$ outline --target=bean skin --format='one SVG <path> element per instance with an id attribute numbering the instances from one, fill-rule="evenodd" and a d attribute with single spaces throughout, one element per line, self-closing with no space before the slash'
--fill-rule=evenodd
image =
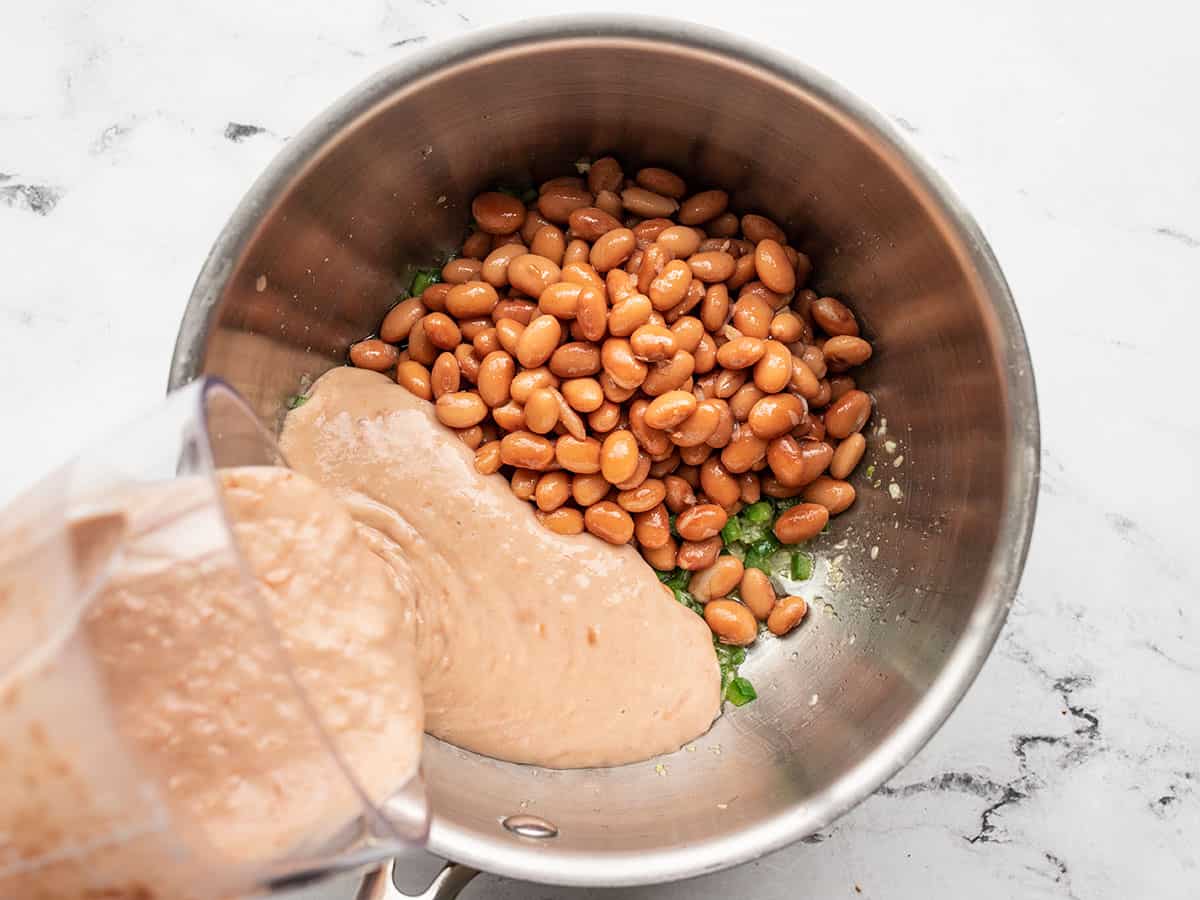
<path id="1" fill-rule="evenodd" d="M 375 371 L 385 371 L 397 365 L 400 355 L 397 348 L 379 339 L 369 339 L 352 345 L 349 352 L 350 361 L 354 366 Z"/>
<path id="2" fill-rule="evenodd" d="M 806 601 L 800 596 L 788 596 L 778 603 L 767 619 L 767 627 L 774 634 L 781 637 L 795 628 L 806 615 L 808 607 Z"/>
<path id="3" fill-rule="evenodd" d="M 758 568 L 749 568 L 744 570 L 740 584 L 740 592 L 742 601 L 758 621 L 766 621 L 776 604 L 776 594 L 768 576 Z"/>
<path id="4" fill-rule="evenodd" d="M 705 621 L 721 643 L 739 646 L 747 646 L 756 640 L 758 629 L 754 616 L 746 606 L 731 600 L 723 599 L 712 601 L 705 606 L 704 615 Z"/>
<path id="5" fill-rule="evenodd" d="M 786 510 L 777 518 L 773 530 L 776 537 L 784 544 L 795 544 L 810 540 L 818 535 L 829 521 L 829 512 L 825 507 L 817 503 L 805 502 L 793 506 Z"/>
<path id="6" fill-rule="evenodd" d="M 601 501 L 589 507 L 584 514 L 584 526 L 590 533 L 609 543 L 618 545 L 627 543 L 633 537 L 635 525 L 630 514 L 612 501 Z"/>
<path id="7" fill-rule="evenodd" d="M 806 501 L 822 506 L 828 510 L 829 515 L 836 515 L 842 513 L 854 503 L 856 492 L 852 485 L 847 482 L 824 476 L 820 476 L 805 488 L 802 495 Z"/>
<path id="8" fill-rule="evenodd" d="M 549 530 L 559 534 L 568 535 L 574 535 L 582 533 L 584 529 L 584 521 L 583 514 L 578 510 L 567 507 L 561 507 L 549 513 L 543 513 L 539 510 L 536 514 L 541 524 Z"/>
<path id="9" fill-rule="evenodd" d="M 728 517 L 723 508 L 713 503 L 693 505 L 679 515 L 676 521 L 676 530 L 684 540 L 697 542 L 709 539 L 718 534 L 725 525 Z"/>
<path id="10" fill-rule="evenodd" d="M 677 558 L 677 567 L 690 571 L 697 571 L 705 569 L 712 565 L 718 557 L 722 544 L 721 538 L 717 536 L 702 541 L 694 542 L 685 540 L 681 543 Z"/>
<path id="11" fill-rule="evenodd" d="M 735 556 L 721 556 L 712 566 L 693 575 L 689 582 L 688 590 L 699 602 L 706 603 L 714 599 L 723 597 L 743 582 L 743 564 Z"/>
<path id="12" fill-rule="evenodd" d="M 843 480 L 849 477 L 861 460 L 864 454 L 866 446 L 866 440 L 861 433 L 855 432 L 840 442 L 835 450 L 829 468 L 830 475 L 837 479 Z"/>

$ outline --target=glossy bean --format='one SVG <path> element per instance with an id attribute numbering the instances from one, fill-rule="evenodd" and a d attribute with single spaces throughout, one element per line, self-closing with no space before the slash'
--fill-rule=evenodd
<path id="1" fill-rule="evenodd" d="M 482 231 L 491 234 L 509 234 L 520 229 L 526 217 L 526 210 L 520 199 L 498 192 L 484 192 L 474 198 L 471 208 L 473 218 Z"/>
<path id="2" fill-rule="evenodd" d="M 686 185 L 682 178 L 667 169 L 656 167 L 648 167 L 639 170 L 636 174 L 635 181 L 641 187 L 658 194 L 678 200 L 686 194 Z"/>
<path id="3" fill-rule="evenodd" d="M 563 225 L 568 224 L 570 215 L 575 209 L 591 206 L 594 202 L 594 196 L 583 187 L 570 183 L 561 183 L 546 190 L 543 184 L 544 192 L 539 195 L 537 206 L 539 213 L 552 223 Z"/>
<path id="4" fill-rule="evenodd" d="M 619 492 L 616 501 L 620 507 L 631 513 L 642 513 L 652 509 L 662 503 L 665 497 L 665 486 L 661 480 L 647 477 L 641 484 L 634 488 Z"/>
<path id="5" fill-rule="evenodd" d="M 806 615 L 808 607 L 806 602 L 801 596 L 788 596 L 780 601 L 767 619 L 767 627 L 774 635 L 782 637 L 795 628 Z"/>
<path id="6" fill-rule="evenodd" d="M 558 345 L 561 334 L 561 325 L 555 317 L 547 315 L 538 315 L 525 329 L 517 344 L 517 358 L 521 365 L 527 369 L 539 367 L 548 361 Z"/>
<path id="7" fill-rule="evenodd" d="M 458 392 L 461 381 L 461 371 L 453 354 L 444 351 L 437 357 L 431 371 L 431 389 L 435 400 L 445 394 Z"/>
<path id="8" fill-rule="evenodd" d="M 585 508 L 603 499 L 609 493 L 610 483 L 600 474 L 575 474 L 572 480 L 572 496 L 576 503 Z"/>
<path id="9" fill-rule="evenodd" d="M 382 340 L 373 338 L 355 343 L 350 347 L 349 354 L 350 362 L 357 367 L 380 372 L 388 370 L 397 365 L 399 358 L 399 350 L 392 345 Z"/>
<path id="10" fill-rule="evenodd" d="M 540 473 L 536 471 L 527 469 L 518 469 L 511 475 L 510 486 L 514 495 L 523 500 L 529 500 L 533 498 L 537 483 L 540 478 Z"/>
<path id="11" fill-rule="evenodd" d="M 420 298 L 413 297 L 402 301 L 390 310 L 384 319 L 380 327 L 380 338 L 389 343 L 398 343 L 406 340 L 412 327 L 424 316 L 427 310 Z"/>
<path id="12" fill-rule="evenodd" d="M 829 405 L 824 414 L 824 423 L 828 435 L 834 438 L 843 439 L 861 430 L 869 418 L 872 408 L 870 395 L 862 391 L 854 389 L 847 392 Z"/>
<path id="13" fill-rule="evenodd" d="M 496 473 L 501 468 L 500 440 L 494 440 L 483 444 L 475 451 L 475 458 L 474 462 L 476 470 L 481 474 L 488 475 Z"/>
<path id="14" fill-rule="evenodd" d="M 674 214 L 679 207 L 678 202 L 673 198 L 653 192 L 642 187 L 635 186 L 625 188 L 621 193 L 622 204 L 628 212 L 648 218 L 663 217 L 668 217 Z"/>
<path id="15" fill-rule="evenodd" d="M 435 406 L 436 416 L 441 423 L 452 428 L 468 428 L 481 422 L 488 415 L 488 409 L 478 394 L 471 392 L 456 392 L 443 395 L 437 399 Z"/>
<path id="16" fill-rule="evenodd" d="M 819 534 L 828 522 L 829 512 L 825 506 L 812 502 L 803 502 L 795 505 L 781 513 L 774 524 L 773 531 L 778 540 L 784 544 L 796 544 L 810 540 Z"/>
<path id="17" fill-rule="evenodd" d="M 717 560 L 722 546 L 721 538 L 717 536 L 698 542 L 682 541 L 677 555 L 677 567 L 690 571 L 698 571 L 709 567 Z"/>
<path id="18" fill-rule="evenodd" d="M 529 431 L 521 430 L 508 433 L 501 440 L 501 457 L 503 464 L 538 471 L 548 469 L 555 460 L 554 445 L 550 440 Z"/>
<path id="19" fill-rule="evenodd" d="M 568 507 L 561 507 L 549 513 L 538 512 L 537 517 L 542 526 L 553 532 L 563 535 L 576 535 L 582 533 L 584 529 L 584 522 L 583 513 L 576 509 Z"/>
<path id="20" fill-rule="evenodd" d="M 612 337 L 605 340 L 601 348 L 601 365 L 617 385 L 627 388 L 636 388 L 644 382 L 648 371 L 647 365 L 636 358 L 628 339 Z"/>
<path id="21" fill-rule="evenodd" d="M 551 512 L 564 505 L 570 496 L 570 477 L 566 472 L 558 471 L 544 473 L 539 479 L 534 491 L 534 500 L 539 510 L 543 512 Z"/>
<path id="22" fill-rule="evenodd" d="M 858 337 L 847 335 L 839 335 L 830 338 L 822 345 L 821 349 L 826 362 L 837 371 L 843 371 L 848 368 L 864 364 L 872 356 L 872 347 L 868 342 Z"/>
<path id="23" fill-rule="evenodd" d="M 714 599 L 722 598 L 737 587 L 743 578 L 743 564 L 735 556 L 720 556 L 712 566 L 693 575 L 688 583 L 688 590 L 700 603 L 707 603 Z"/>
<path id="24" fill-rule="evenodd" d="M 753 615 L 746 606 L 733 600 L 717 599 L 710 602 L 704 607 L 704 617 L 711 630 L 721 643 L 737 646 L 746 646 L 753 643 L 757 636 L 757 624 Z"/>
<path id="25" fill-rule="evenodd" d="M 396 382 L 414 395 L 428 401 L 433 399 L 430 372 L 425 366 L 415 361 L 409 360 L 398 363 L 396 374 Z"/>
<path id="26" fill-rule="evenodd" d="M 768 576 L 758 568 L 745 568 L 740 583 L 740 591 L 741 599 L 757 621 L 766 621 L 770 615 L 776 604 L 777 596 Z"/>
<path id="27" fill-rule="evenodd" d="M 787 434 L 803 422 L 806 414 L 804 401 L 792 394 L 783 393 L 764 396 L 752 407 L 747 418 L 747 425 L 757 437 L 768 440 Z"/>
<path id="28" fill-rule="evenodd" d="M 689 288 L 693 278 L 691 270 L 687 264 L 681 260 L 672 260 L 665 265 L 660 274 L 651 281 L 647 293 L 655 310 L 665 311 L 682 302 Z"/>
<path id="29" fill-rule="evenodd" d="M 686 541 L 699 542 L 718 535 L 728 520 L 728 516 L 722 507 L 714 503 L 705 503 L 692 506 L 678 515 L 676 522 L 676 532 Z"/>
<path id="30" fill-rule="evenodd" d="M 730 309 L 730 302 L 728 290 L 724 284 L 714 284 L 707 289 L 700 310 L 700 319 L 707 331 L 716 333 L 725 325 L 729 317 Z"/>
<path id="31" fill-rule="evenodd" d="M 859 431 L 850 435 L 840 442 L 834 451 L 828 470 L 833 478 L 843 480 L 849 477 L 861 460 L 865 452 L 866 444 L 866 439 Z"/>
<path id="32" fill-rule="evenodd" d="M 622 411 L 619 405 L 609 400 L 605 397 L 600 406 L 594 411 L 588 414 L 588 424 L 592 431 L 601 434 L 606 434 L 614 429 L 621 420 Z"/>
<path id="33" fill-rule="evenodd" d="M 693 393 L 675 390 L 658 395 L 647 407 L 644 416 L 646 424 L 653 428 L 661 430 L 669 430 L 680 424 L 695 412 L 698 402 Z"/>
<path id="34" fill-rule="evenodd" d="M 482 270 L 482 262 L 478 260 L 459 257 L 444 264 L 441 271 L 442 282 L 452 286 L 478 280 L 481 276 Z M 427 306 L 431 305 L 426 301 Z"/>
<path id="35" fill-rule="evenodd" d="M 810 503 L 818 504 L 827 509 L 830 515 L 836 515 L 842 513 L 854 503 L 856 495 L 855 488 L 848 482 L 826 476 L 821 476 L 805 487 L 802 496 Z"/>
<path id="36" fill-rule="evenodd" d="M 858 337 L 860 333 L 859 325 L 852 311 L 842 303 L 833 297 L 821 297 L 812 301 L 809 307 L 813 321 L 830 336 L 851 336 Z"/>
<path id="37" fill-rule="evenodd" d="M 589 168 L 587 175 L 587 188 L 594 193 L 604 191 L 615 192 L 620 190 L 624 180 L 624 173 L 618 161 L 610 155 L 594 161 Z"/>
<path id="38" fill-rule="evenodd" d="M 706 496 L 714 503 L 724 508 L 736 503 L 740 496 L 740 489 L 737 478 L 722 464 L 719 457 L 714 455 L 705 461 L 699 471 L 700 486 Z"/>
<path id="39" fill-rule="evenodd" d="M 683 202 L 678 213 L 678 220 L 685 225 L 699 225 L 710 222 L 723 214 L 728 206 L 728 193 L 722 190 L 708 190 L 693 195 Z M 710 227 L 709 232 L 713 233 Z"/>
<path id="40" fill-rule="evenodd" d="M 765 458 L 767 450 L 767 441 L 756 436 L 748 427 L 739 426 L 729 444 L 721 451 L 721 464 L 731 473 L 738 474 L 748 471 L 760 460 Z"/>
<path id="41" fill-rule="evenodd" d="M 598 273 L 605 273 L 619 266 L 630 258 L 636 246 L 636 239 L 631 229 L 617 228 L 604 234 L 590 247 L 589 258 L 590 263 Z"/>
<path id="42" fill-rule="evenodd" d="M 584 514 L 584 525 L 588 532 L 611 544 L 618 545 L 627 543 L 633 536 L 635 526 L 632 517 L 623 509 L 612 501 L 601 501 L 588 507 Z"/>
<path id="43" fill-rule="evenodd" d="M 655 242 L 667 248 L 676 259 L 686 259 L 696 253 L 702 239 L 697 230 L 683 225 L 672 225 L 660 231 Z"/>
<path id="44" fill-rule="evenodd" d="M 763 216 L 755 214 L 747 214 L 741 218 L 741 229 L 747 240 L 756 245 L 763 240 L 770 239 L 782 244 L 786 242 L 786 237 L 782 229 L 771 220 Z"/>
<path id="45" fill-rule="evenodd" d="M 755 252 L 755 265 L 758 278 L 772 291 L 778 294 L 790 294 L 796 287 L 796 273 L 780 242 L 770 238 L 758 241 Z"/>
<path id="46" fill-rule="evenodd" d="M 659 503 L 653 507 L 634 516 L 635 526 L 634 535 L 639 545 L 645 549 L 656 549 L 666 546 L 671 540 L 669 516 L 667 509 L 663 504 Z"/>

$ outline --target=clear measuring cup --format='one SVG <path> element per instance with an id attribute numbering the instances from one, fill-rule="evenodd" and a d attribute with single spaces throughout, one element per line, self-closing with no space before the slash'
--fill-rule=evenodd
<path id="1" fill-rule="evenodd" d="M 229 386 L 206 378 L 174 393 L 159 408 L 55 472 L 0 515 L 0 898 L 217 898 L 247 894 L 387 857 L 427 836 L 428 811 L 419 772 L 396 772 L 401 784 L 356 772 L 341 729 L 326 726 L 346 711 L 323 706 L 335 692 L 304 690 L 225 511 L 218 473 L 223 467 L 283 464 L 273 440 Z M 155 614 L 139 608 L 135 629 L 114 628 L 96 618 L 149 601 Z M 188 607 L 188 591 L 202 589 L 222 597 L 217 612 Z M 169 572 L 179 594 L 156 593 L 156 579 Z M 267 709 L 275 730 L 260 734 L 255 718 Z"/>

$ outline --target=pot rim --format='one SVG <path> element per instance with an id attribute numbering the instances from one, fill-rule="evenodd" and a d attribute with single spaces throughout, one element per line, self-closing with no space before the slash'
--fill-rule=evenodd
<path id="1" fill-rule="evenodd" d="M 246 194 L 217 239 L 197 279 L 182 320 L 171 365 L 168 389 L 178 388 L 199 375 L 200 353 L 214 328 L 217 301 L 236 260 L 253 239 L 265 214 L 320 156 L 329 140 L 400 90 L 484 54 L 536 44 L 598 39 L 663 45 L 717 56 L 805 92 L 843 123 L 863 133 L 948 223 L 975 280 L 989 299 L 999 330 L 998 344 L 1007 403 L 1007 487 L 1000 527 L 977 607 L 940 672 L 905 720 L 850 772 L 803 804 L 702 843 L 643 853 L 568 852 L 542 841 L 504 842 L 444 823 L 434 814 L 428 850 L 485 871 L 538 882 L 583 886 L 623 886 L 670 881 L 710 873 L 752 860 L 816 832 L 843 815 L 885 783 L 933 737 L 970 687 L 995 643 L 1017 591 L 1032 534 L 1040 470 L 1040 428 L 1034 376 L 1024 332 L 1006 280 L 978 225 L 945 183 L 887 119 L 828 78 L 795 59 L 722 31 L 680 20 L 623 15 L 537 18 L 441 42 L 373 75 L 320 114 L 284 147 Z"/>

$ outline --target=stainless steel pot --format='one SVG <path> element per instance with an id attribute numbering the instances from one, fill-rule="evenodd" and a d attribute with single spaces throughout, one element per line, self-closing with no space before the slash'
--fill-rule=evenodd
<path id="1" fill-rule="evenodd" d="M 893 775 L 933 734 L 968 688 L 994 642 L 1017 587 L 1033 522 L 1038 465 L 1038 422 L 1032 370 L 1018 317 L 999 267 L 974 223 L 943 184 L 880 116 L 820 75 L 787 58 L 686 23 L 622 19 L 549 20 L 489 31 L 444 46 L 373 77 L 295 137 L 254 186 L 218 239 L 198 279 L 180 330 L 169 382 L 175 387 L 206 371 L 227 379 L 271 422 L 299 383 L 343 362 L 348 343 L 371 333 L 410 275 L 461 239 L 473 194 L 490 184 L 561 174 L 580 156 L 616 153 L 628 166 L 656 162 L 684 172 L 691 184 L 730 188 L 735 208 L 772 215 L 815 261 L 817 285 L 851 301 L 878 349 L 867 380 L 888 434 L 871 436 L 875 478 L 860 477 L 858 504 L 835 525 L 845 582 L 814 600 L 815 613 L 795 637 L 755 648 L 746 669 L 760 690 L 757 703 L 725 714 L 691 750 L 645 764 L 606 770 L 548 771 L 497 762 L 430 740 L 425 765 L 436 811 L 430 850 L 473 867 L 530 880 L 573 885 L 630 885 L 699 875 L 749 860 L 827 826 Z M 553 828 L 516 827 L 509 816 L 534 813 Z"/>

